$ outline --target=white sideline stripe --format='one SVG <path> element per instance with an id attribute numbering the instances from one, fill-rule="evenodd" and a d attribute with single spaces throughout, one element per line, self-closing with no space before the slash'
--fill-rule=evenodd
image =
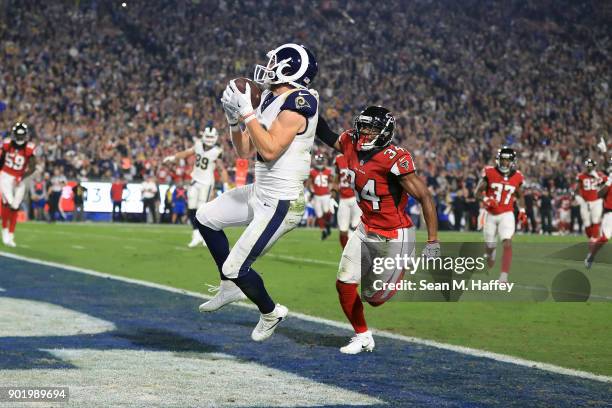
<path id="1" fill-rule="evenodd" d="M 319 264 L 328 265 L 332 265 L 337 267 L 338 262 L 319 260 L 308 258 L 302 258 L 288 255 L 274 254 L 267 253 L 265 257 L 284 260 L 294 261 L 306 263 Z"/>
<path id="2" fill-rule="evenodd" d="M 564 375 L 608 383 L 612 383 L 612 376 L 601 375 L 579 370 L 572 369 L 492 352 L 414 337 L 401 335 L 385 331 L 373 330 L 376 335 L 383 337 L 410 343 L 424 345 L 472 356 L 486 358 L 497 361 L 541 370 Z M 191 296 L 203 299 L 210 299 L 211 297 L 200 293 L 146 281 L 123 277 L 115 275 L 99 272 L 89 269 L 25 257 L 0 251 L 0 256 L 37 264 L 64 269 L 89 275 L 106 278 Z M 307 321 L 347 330 L 352 331 L 352 327 L 348 324 L 291 311 L 292 316 Z M 238 302 L 237 306 L 257 310 L 256 305 Z"/>

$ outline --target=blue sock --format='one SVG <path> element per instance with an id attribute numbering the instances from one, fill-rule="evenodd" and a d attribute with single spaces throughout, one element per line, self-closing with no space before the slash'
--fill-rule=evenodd
<path id="1" fill-rule="evenodd" d="M 259 274 L 255 270 L 251 269 L 245 274 L 234 279 L 231 279 L 252 302 L 256 304 L 262 314 L 266 314 L 272 312 L 275 308 L 275 304 L 269 295 Z"/>
<path id="2" fill-rule="evenodd" d="M 192 227 L 194 230 L 198 228 L 196 222 L 196 214 L 197 210 L 195 209 L 188 209 L 188 217 L 192 225 Z"/>
<path id="3" fill-rule="evenodd" d="M 194 222 L 200 232 L 216 263 L 218 268 L 221 280 L 229 280 L 222 274 L 222 267 L 230 252 L 228 239 L 223 231 L 217 231 L 203 225 L 194 216 Z"/>

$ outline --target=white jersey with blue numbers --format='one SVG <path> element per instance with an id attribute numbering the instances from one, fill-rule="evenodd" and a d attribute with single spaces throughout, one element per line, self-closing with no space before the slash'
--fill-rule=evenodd
<path id="1" fill-rule="evenodd" d="M 222 150 L 220 146 L 216 145 L 206 151 L 201 140 L 197 140 L 194 145 L 195 160 L 191 176 L 192 180 L 204 184 L 214 184 L 214 172 L 216 165 L 216 160 L 222 157 Z"/>
<path id="2" fill-rule="evenodd" d="M 281 200 L 296 200 L 303 192 L 303 184 L 309 175 L 311 160 L 311 156 L 318 118 L 318 94 L 315 90 L 295 89 L 284 93 L 275 97 L 269 90 L 263 92 L 260 105 L 257 110 L 257 118 L 264 128 L 269 129 L 282 110 L 291 110 L 303 115 L 307 121 L 306 129 L 297 135 L 289 146 L 276 160 L 267 162 L 258 155 L 255 167 L 255 185 L 257 190 L 268 196 Z"/>

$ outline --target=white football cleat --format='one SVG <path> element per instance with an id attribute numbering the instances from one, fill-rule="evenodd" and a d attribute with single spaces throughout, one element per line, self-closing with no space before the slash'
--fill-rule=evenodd
<path id="1" fill-rule="evenodd" d="M 251 337 L 254 341 L 261 341 L 265 340 L 271 336 L 274 332 L 279 323 L 285 319 L 288 313 L 288 308 L 282 305 L 277 304 L 274 310 L 267 314 L 261 314 L 260 318 L 258 323 L 252 332 Z"/>
<path id="2" fill-rule="evenodd" d="M 197 247 L 200 243 L 204 242 L 202 237 L 200 233 L 196 228 L 192 233 L 192 238 L 189 244 L 188 245 L 189 248 L 193 248 Z"/>
<path id="3" fill-rule="evenodd" d="M 9 233 L 7 228 L 3 228 L 2 231 L 2 243 L 5 245 L 7 245 Z"/>
<path id="4" fill-rule="evenodd" d="M 11 233 L 9 233 L 7 239 L 7 240 L 5 243 L 6 246 L 14 248 L 17 247 L 17 246 L 14 240 L 14 235 Z"/>
<path id="5" fill-rule="evenodd" d="M 594 259 L 593 255 L 590 252 L 585 259 L 584 262 L 584 264 L 587 269 L 591 269 Z"/>
<path id="6" fill-rule="evenodd" d="M 352 337 L 348 345 L 340 348 L 340 352 L 346 354 L 356 354 L 360 353 L 364 351 L 370 352 L 374 349 L 375 345 L 374 339 L 373 338 L 372 333 L 369 329 L 367 332 L 359 333 Z"/>
<path id="7" fill-rule="evenodd" d="M 209 292 L 218 292 L 213 298 L 199 306 L 199 312 L 213 312 L 228 304 L 241 300 L 246 299 L 246 296 L 235 283 L 230 280 L 222 280 L 219 287 L 210 286 Z"/>
<path id="8" fill-rule="evenodd" d="M 508 283 L 508 273 L 504 272 L 501 272 L 498 281 L 501 283 Z"/>

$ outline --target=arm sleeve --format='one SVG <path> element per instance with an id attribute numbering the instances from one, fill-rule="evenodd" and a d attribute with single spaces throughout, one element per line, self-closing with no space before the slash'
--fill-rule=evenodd
<path id="1" fill-rule="evenodd" d="M 340 135 L 331 130 L 328 124 L 324 118 L 319 114 L 316 131 L 316 136 L 322 141 L 329 146 L 333 148 L 335 144 Z"/>

